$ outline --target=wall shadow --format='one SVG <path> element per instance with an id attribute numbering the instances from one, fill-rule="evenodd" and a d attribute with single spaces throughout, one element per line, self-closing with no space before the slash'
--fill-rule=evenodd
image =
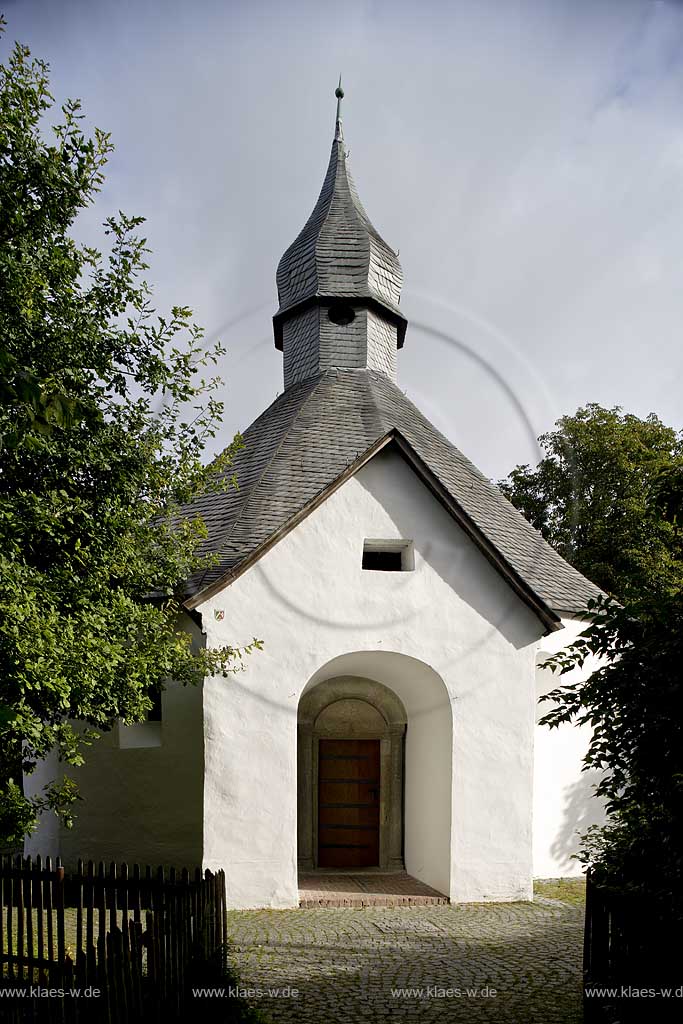
<path id="1" fill-rule="evenodd" d="M 564 793 L 563 822 L 560 829 L 551 846 L 551 853 L 564 868 L 575 867 L 577 861 L 571 856 L 577 852 L 580 844 L 579 835 L 587 830 L 593 824 L 602 824 L 604 820 L 604 808 L 602 800 L 595 797 L 595 789 L 603 774 L 597 770 L 589 770 L 582 773 L 575 783 L 565 788 Z"/>

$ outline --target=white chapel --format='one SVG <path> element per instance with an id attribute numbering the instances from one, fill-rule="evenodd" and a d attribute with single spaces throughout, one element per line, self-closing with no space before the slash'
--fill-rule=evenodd
<path id="1" fill-rule="evenodd" d="M 588 737 L 583 729 L 538 727 L 538 696 L 557 684 L 541 664 L 582 630 L 581 612 L 599 590 L 561 558 L 474 465 L 409 400 L 396 382 L 401 349 L 411 336 L 399 303 L 403 276 L 398 257 L 372 225 L 350 176 L 342 129 L 340 87 L 335 131 L 327 172 L 314 210 L 276 269 L 279 307 L 273 319 L 275 348 L 282 353 L 284 390 L 244 433 L 245 446 L 232 467 L 240 487 L 208 495 L 187 511 L 204 519 L 215 564 L 186 584 L 183 624 L 198 645 L 220 646 L 262 637 L 265 647 L 245 659 L 245 670 L 230 678 L 208 677 L 199 689 L 168 683 L 157 720 L 131 725 L 120 723 L 89 749 L 86 765 L 75 773 L 82 795 L 75 828 L 66 831 L 51 817 L 27 842 L 26 853 L 59 854 L 67 865 L 76 858 L 225 868 L 229 906 L 287 908 L 297 905 L 299 871 L 404 871 L 455 901 L 531 899 L 533 878 L 578 874 L 576 833 L 600 815 L 589 778 L 580 768 Z M 26 784 L 39 790 L 55 766 L 46 763 Z"/>

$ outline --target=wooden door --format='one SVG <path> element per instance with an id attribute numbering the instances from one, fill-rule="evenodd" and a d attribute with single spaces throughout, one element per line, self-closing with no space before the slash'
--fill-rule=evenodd
<path id="1" fill-rule="evenodd" d="M 353 868 L 379 865 L 380 749 L 380 740 L 321 740 L 319 744 L 318 817 L 318 866 L 323 867 Z"/>

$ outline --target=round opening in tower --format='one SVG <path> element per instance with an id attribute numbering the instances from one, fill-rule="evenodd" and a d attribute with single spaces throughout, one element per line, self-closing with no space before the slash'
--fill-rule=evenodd
<path id="1" fill-rule="evenodd" d="M 355 311 L 350 305 L 342 303 L 336 303 L 328 308 L 328 316 L 331 322 L 338 325 L 347 325 L 353 322 L 355 318 Z"/>

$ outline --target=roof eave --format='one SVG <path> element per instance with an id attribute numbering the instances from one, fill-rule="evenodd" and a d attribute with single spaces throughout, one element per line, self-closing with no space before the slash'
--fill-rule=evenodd
<path id="1" fill-rule="evenodd" d="M 562 619 L 522 578 L 449 493 L 428 466 L 417 454 L 409 443 L 395 427 L 389 432 L 379 439 L 355 460 L 336 478 L 250 554 L 211 584 L 186 599 L 182 606 L 188 611 L 196 608 L 229 585 L 245 572 L 281 539 L 292 530 L 375 455 L 390 444 L 394 444 L 419 477 L 462 528 L 489 562 L 540 620 L 549 633 L 563 628 Z"/>
<path id="2" fill-rule="evenodd" d="M 416 452 L 400 432 L 395 430 L 395 442 L 402 455 L 434 495 L 458 523 L 486 558 L 530 609 L 535 613 L 549 632 L 560 630 L 562 626 L 561 618 L 533 589 L 519 574 L 498 549 L 485 535 L 451 495 L 438 478 Z"/>
<path id="3" fill-rule="evenodd" d="M 347 466 L 345 470 L 284 524 L 259 545 L 250 554 L 212 583 L 186 599 L 183 603 L 183 607 L 188 610 L 195 609 L 237 579 L 321 504 L 378 452 L 393 441 L 394 430 L 379 439 L 368 449 Z"/>

